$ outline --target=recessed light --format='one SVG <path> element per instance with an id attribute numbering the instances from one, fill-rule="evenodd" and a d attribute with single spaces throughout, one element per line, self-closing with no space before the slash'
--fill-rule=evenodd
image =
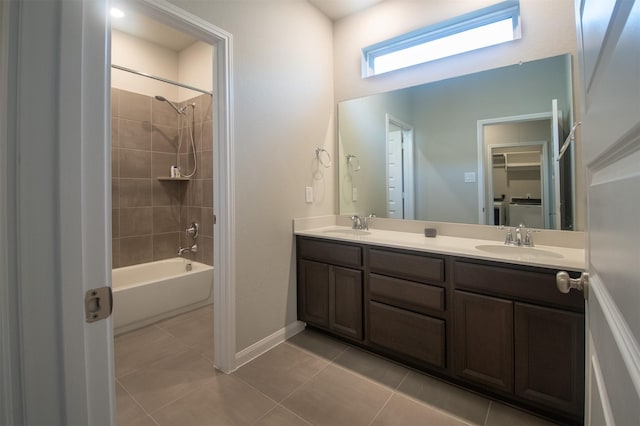
<path id="1" fill-rule="evenodd" d="M 121 18 L 125 16 L 124 12 L 123 11 L 119 9 L 114 7 L 113 9 L 112 7 L 110 13 L 112 17 L 117 18 Z"/>

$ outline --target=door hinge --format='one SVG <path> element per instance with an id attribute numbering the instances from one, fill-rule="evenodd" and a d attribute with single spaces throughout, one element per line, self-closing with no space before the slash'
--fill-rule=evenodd
<path id="1" fill-rule="evenodd" d="M 109 317 L 112 313 L 113 301 L 111 287 L 102 287 L 88 290 L 85 295 L 85 318 L 87 323 L 95 322 Z"/>

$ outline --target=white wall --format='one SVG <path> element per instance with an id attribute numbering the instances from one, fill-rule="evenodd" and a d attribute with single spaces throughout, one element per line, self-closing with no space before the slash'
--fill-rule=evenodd
<path id="1" fill-rule="evenodd" d="M 335 165 L 316 174 L 315 147 L 325 147 L 335 161 L 334 136 L 335 132 L 332 66 L 332 26 L 330 21 L 305 1 L 242 1 L 206 2 L 191 0 L 172 0 L 176 5 L 233 34 L 233 79 L 235 171 L 236 219 L 236 313 L 237 352 L 296 321 L 296 291 L 295 258 L 292 224 L 292 218 L 335 213 Z M 314 187 L 314 204 L 306 204 L 304 200 L 305 185 Z"/>
<path id="2" fill-rule="evenodd" d="M 336 100 L 340 101 L 380 92 L 448 78 L 494 68 L 566 53 L 577 55 L 573 0 L 520 0 L 522 27 L 522 39 L 513 42 L 428 63 L 367 79 L 361 79 L 361 48 L 401 34 L 495 4 L 497 0 L 394 0 L 386 1 L 336 22 L 334 26 L 334 63 Z"/>
<path id="3" fill-rule="evenodd" d="M 146 73 L 176 81 L 179 77 L 178 69 L 178 53 L 170 49 L 162 47 L 147 41 L 116 30 L 112 30 L 112 63 Z M 178 100 L 178 87 L 145 77 L 140 76 L 120 70 L 112 69 L 112 87 L 150 96 L 161 95 L 170 100 Z"/>
<path id="4" fill-rule="evenodd" d="M 203 42 L 198 41 L 178 52 L 158 45 L 145 40 L 117 30 L 112 30 L 112 63 L 156 76 L 190 85 L 211 92 L 213 84 L 213 46 Z M 190 90 L 156 80 L 120 70 L 112 69 L 112 87 L 150 96 L 160 95 L 175 102 L 183 102 L 202 93 Z"/>
<path id="5" fill-rule="evenodd" d="M 179 52 L 178 57 L 178 81 L 207 91 L 212 91 L 213 81 L 213 46 L 203 42 L 198 41 Z M 179 87 L 177 101 L 182 102 L 201 94 L 195 91 Z"/>

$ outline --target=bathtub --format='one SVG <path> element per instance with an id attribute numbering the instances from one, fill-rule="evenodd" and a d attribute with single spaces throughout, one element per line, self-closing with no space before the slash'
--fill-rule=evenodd
<path id="1" fill-rule="evenodd" d="M 213 267 L 179 257 L 158 261 L 112 269 L 113 313 L 114 333 L 118 334 L 129 331 L 207 304 L 212 302 L 213 276 Z M 187 271 L 187 264 L 191 264 L 191 270 Z"/>

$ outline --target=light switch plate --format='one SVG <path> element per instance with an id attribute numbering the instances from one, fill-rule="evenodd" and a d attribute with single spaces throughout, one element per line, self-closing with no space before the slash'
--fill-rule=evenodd
<path id="1" fill-rule="evenodd" d="M 305 202 L 308 203 L 312 203 L 313 201 L 313 188 L 311 187 L 305 187 Z"/>
<path id="2" fill-rule="evenodd" d="M 352 201 L 357 201 L 358 199 L 358 191 L 356 187 L 355 186 L 352 190 Z"/>

